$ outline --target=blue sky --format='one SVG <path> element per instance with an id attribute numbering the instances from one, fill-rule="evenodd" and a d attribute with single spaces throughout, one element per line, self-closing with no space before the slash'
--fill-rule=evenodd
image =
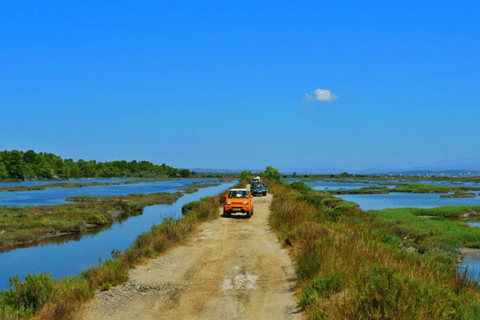
<path id="1" fill-rule="evenodd" d="M 51 152 L 66 158 L 104 161 L 137 159 L 190 168 L 261 169 L 268 165 L 280 168 L 337 167 L 351 170 L 377 166 L 411 166 L 433 163 L 445 158 L 480 158 L 480 42 L 480 2 L 476 1 L 262 1 L 86 1 L 79 2 L 59 1 L 13 1 L 3 4 L 0 15 L 0 148 Z M 316 89 L 328 90 L 335 99 L 316 100 Z"/>

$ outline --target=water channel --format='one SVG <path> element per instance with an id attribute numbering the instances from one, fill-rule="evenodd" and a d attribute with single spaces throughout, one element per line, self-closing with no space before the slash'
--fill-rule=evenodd
<path id="1" fill-rule="evenodd" d="M 96 264 L 103 260 L 111 257 L 112 250 L 123 250 L 129 247 L 140 233 L 146 232 L 155 224 L 160 224 L 165 217 L 181 218 L 181 207 L 187 203 L 208 196 L 215 195 L 233 186 L 235 182 L 223 182 L 218 186 L 202 188 L 197 192 L 192 194 L 186 194 L 171 205 L 155 205 L 146 207 L 142 215 L 131 217 L 121 222 L 116 223 L 109 228 L 96 234 L 86 235 L 77 240 L 72 240 L 60 243 L 53 243 L 26 248 L 21 248 L 0 254 L 0 289 L 8 289 L 8 278 L 17 273 L 22 280 L 26 274 L 44 272 L 52 274 L 54 279 L 80 274 L 84 270 Z M 54 200 L 46 200 L 47 203 L 62 201 L 67 194 L 74 195 L 84 194 L 99 195 L 105 195 L 137 193 L 166 192 L 173 192 L 187 184 L 194 182 L 207 182 L 207 179 L 181 179 L 181 180 L 111 186 L 59 189 L 49 189 L 41 191 L 53 190 L 60 193 Z M 39 203 L 42 197 L 34 196 L 31 203 Z M 27 191 L 26 193 L 34 193 L 38 191 Z M 15 192 L 7 192 L 8 196 Z M 74 189 L 66 193 L 67 189 Z M 8 202 L 8 198 L 2 200 Z"/>
<path id="2" fill-rule="evenodd" d="M 93 186 L 89 187 L 69 188 L 49 188 L 44 190 L 24 191 L 8 191 L 0 192 L 0 206 L 19 206 L 54 205 L 69 203 L 65 199 L 72 196 L 105 196 L 126 195 L 136 193 L 140 193 L 144 194 L 160 192 L 176 192 L 188 185 L 195 182 L 201 183 L 214 182 L 218 183 L 218 179 L 208 179 L 193 178 L 189 179 L 184 179 L 149 182 L 143 182 L 131 184 Z M 110 183 L 134 180 L 123 179 L 107 180 L 98 179 L 96 180 L 78 180 L 85 184 L 85 181 L 96 182 L 106 182 Z M 4 186 L 0 183 L 0 187 Z"/>

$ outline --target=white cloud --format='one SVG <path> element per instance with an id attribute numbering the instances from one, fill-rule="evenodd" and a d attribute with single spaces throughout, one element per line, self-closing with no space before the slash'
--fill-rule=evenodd
<path id="1" fill-rule="evenodd" d="M 330 90 L 326 89 L 321 89 L 319 88 L 310 93 L 306 93 L 303 98 L 308 101 L 312 101 L 329 102 L 334 101 L 338 99 L 338 96 L 331 92 Z"/>

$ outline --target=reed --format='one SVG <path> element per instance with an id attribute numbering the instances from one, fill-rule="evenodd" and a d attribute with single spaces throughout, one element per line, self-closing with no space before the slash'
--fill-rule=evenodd
<path id="1" fill-rule="evenodd" d="M 275 190 L 270 223 L 286 246 L 290 246 L 295 260 L 296 275 L 299 285 L 299 302 L 311 319 L 475 319 L 480 317 L 480 300 L 479 285 L 456 273 L 455 260 L 458 247 L 466 244 L 475 245 L 478 236 L 469 233 L 471 228 L 464 228 L 459 221 L 422 219 L 407 210 L 401 211 L 363 212 L 356 205 L 297 184 L 289 187 L 283 184 L 275 186 L 269 181 L 269 189 Z M 453 228 L 456 223 L 459 228 Z"/>

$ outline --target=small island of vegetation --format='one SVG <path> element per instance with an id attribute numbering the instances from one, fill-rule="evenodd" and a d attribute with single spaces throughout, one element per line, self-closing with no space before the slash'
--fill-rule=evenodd
<path id="1" fill-rule="evenodd" d="M 476 194 L 469 192 L 465 192 L 461 190 L 459 191 L 454 191 L 456 192 L 452 194 L 442 195 L 439 197 L 443 198 L 473 198 L 477 196 Z"/>
<path id="2" fill-rule="evenodd" d="M 98 230 L 116 221 L 121 220 L 129 216 L 142 214 L 144 206 L 158 204 L 171 204 L 182 196 L 182 192 L 171 193 L 133 194 L 126 196 L 94 197 L 73 197 L 66 199 L 76 203 L 51 206 L 9 207 L 0 207 L 0 252 L 10 250 L 20 246 L 35 245 L 42 241 L 73 236 L 80 236 L 89 230 Z"/>

